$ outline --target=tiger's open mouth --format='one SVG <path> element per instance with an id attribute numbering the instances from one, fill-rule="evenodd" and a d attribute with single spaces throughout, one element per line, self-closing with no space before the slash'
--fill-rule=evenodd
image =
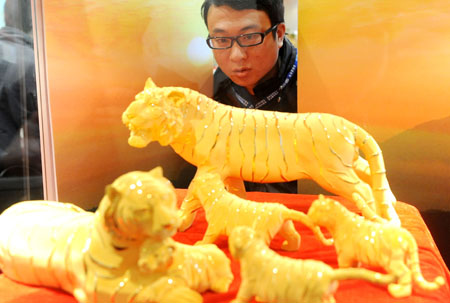
<path id="1" fill-rule="evenodd" d="M 131 124 L 128 128 L 130 129 L 130 135 L 128 139 L 128 144 L 131 146 L 138 148 L 142 148 L 147 146 L 151 141 L 151 140 L 144 132 L 136 130 L 134 128 Z"/>
<path id="2" fill-rule="evenodd" d="M 142 148 L 147 146 L 152 140 L 149 135 L 149 133 L 142 129 L 138 127 L 133 123 L 133 119 L 134 117 L 132 114 L 128 113 L 128 110 L 123 113 L 122 117 L 122 121 L 125 126 L 130 130 L 130 135 L 128 139 L 128 144 L 131 146 L 138 148 Z"/>

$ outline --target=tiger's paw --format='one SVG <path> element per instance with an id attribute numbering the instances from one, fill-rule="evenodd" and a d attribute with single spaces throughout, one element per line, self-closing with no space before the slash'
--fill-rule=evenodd
<path id="1" fill-rule="evenodd" d="M 300 247 L 300 238 L 297 239 L 299 240 L 293 241 L 289 241 L 287 240 L 283 241 L 281 248 L 282 250 L 289 251 L 297 251 Z"/>
<path id="2" fill-rule="evenodd" d="M 389 284 L 388 286 L 388 290 L 391 295 L 396 298 L 401 298 L 406 297 L 411 295 L 412 291 L 412 285 L 410 284 L 403 285 L 401 284 Z"/>
<path id="3" fill-rule="evenodd" d="M 181 223 L 179 227 L 178 226 L 178 231 L 183 232 L 190 228 L 192 224 L 195 219 L 196 215 L 196 213 L 189 214 L 185 214 L 180 211 L 179 211 L 178 215 L 181 220 Z"/>

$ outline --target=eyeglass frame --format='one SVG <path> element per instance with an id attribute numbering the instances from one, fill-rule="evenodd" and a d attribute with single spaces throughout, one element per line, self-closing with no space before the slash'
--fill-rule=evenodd
<path id="1" fill-rule="evenodd" d="M 224 37 L 218 36 L 208 36 L 206 40 L 206 45 L 207 43 L 208 47 L 214 50 L 223 50 L 227 49 L 232 48 L 235 41 L 241 47 L 250 47 L 259 45 L 263 43 L 266 36 L 270 33 L 277 29 L 280 23 L 277 23 L 270 28 L 264 32 L 260 32 L 248 33 L 235 36 L 228 36 Z M 238 39 L 245 36 L 250 35 L 254 35 L 257 34 L 261 35 L 261 41 L 256 44 L 246 45 L 241 45 L 241 44 Z M 231 43 L 230 46 L 223 48 L 219 48 L 213 47 L 211 43 L 209 42 L 213 39 L 217 39 L 218 38 L 224 38 L 231 39 Z"/>

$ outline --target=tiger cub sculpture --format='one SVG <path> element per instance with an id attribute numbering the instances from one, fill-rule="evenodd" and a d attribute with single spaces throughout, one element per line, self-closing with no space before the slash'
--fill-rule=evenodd
<path id="1" fill-rule="evenodd" d="M 244 194 L 242 180 L 265 183 L 289 181 L 305 178 L 313 179 L 324 188 L 355 203 L 365 217 L 382 222 L 383 218 L 400 225 L 399 219 L 394 207 L 396 200 L 390 189 L 380 148 L 374 139 L 360 127 L 340 117 L 323 113 L 307 113 L 301 114 L 237 108 L 221 104 L 195 91 L 180 87 L 157 87 L 149 77 L 144 88 L 122 114 L 122 122 L 131 130 L 128 143 L 132 146 L 141 148 L 156 140 L 163 146 L 169 145 L 183 158 L 198 168 L 196 176 L 202 175 L 204 167 L 213 167 L 220 171 L 222 179 L 230 183 L 237 193 Z M 191 225 L 195 217 L 195 213 L 183 214 L 183 221 L 179 229 L 184 230 Z M 359 149 L 365 154 L 366 160 L 359 155 Z"/>
<path id="2" fill-rule="evenodd" d="M 205 172 L 193 180 L 191 184 L 191 189 L 188 193 L 187 202 L 182 205 L 181 211 L 188 214 L 196 210 L 201 207 L 203 207 L 208 225 L 203 238 L 199 243 L 214 243 L 218 236 L 223 235 L 229 235 L 234 228 L 242 225 L 250 227 L 263 235 L 265 243 L 269 245 L 274 236 L 278 233 L 285 239 L 282 245 L 282 249 L 287 250 L 298 250 L 300 246 L 300 236 L 296 230 L 292 221 L 298 221 L 310 228 L 321 242 L 326 245 L 331 245 L 332 241 L 326 239 L 321 232 L 319 227 L 315 226 L 306 214 L 302 212 L 290 209 L 279 203 L 264 202 L 264 203 L 251 201 L 241 198 L 227 191 L 219 173 L 213 172 Z"/>
<path id="3" fill-rule="evenodd" d="M 78 302 L 84 303 L 105 302 L 123 303 L 127 302 L 192 303 L 199 303 L 203 301 L 202 296 L 197 292 L 208 287 L 209 280 L 201 284 L 195 281 L 185 280 L 191 268 L 178 268 L 176 273 L 168 269 L 168 265 L 149 271 L 139 264 L 139 260 L 149 253 L 147 247 L 150 243 L 166 243 L 176 231 L 179 224 L 176 194 L 170 181 L 163 177 L 161 167 L 148 172 L 131 172 L 121 176 L 108 186 L 96 213 L 88 212 L 72 204 L 47 201 L 28 201 L 15 204 L 3 212 L 0 217 L 0 268 L 6 276 L 13 280 L 28 284 L 58 288 L 74 295 Z M 218 276 L 230 272 L 229 264 L 224 261 L 216 274 Z M 187 251 L 182 257 L 192 258 Z M 170 253 L 161 259 L 170 260 Z M 223 288 L 228 286 L 222 283 Z"/>
<path id="4" fill-rule="evenodd" d="M 198 291 L 203 292 L 209 289 L 215 292 L 224 293 L 228 291 L 229 286 L 234 279 L 230 265 L 230 261 L 226 255 L 216 245 L 212 244 L 197 245 L 193 246 L 177 242 L 170 238 L 168 240 L 160 243 L 156 243 L 157 247 L 155 247 L 155 242 L 149 241 L 142 246 L 140 258 L 138 263 L 141 268 L 150 271 L 165 269 L 167 275 L 179 277 L 188 282 L 189 287 Z M 169 254 L 170 258 L 166 259 Z"/>
<path id="5" fill-rule="evenodd" d="M 428 290 L 435 290 L 445 283 L 443 277 L 439 276 L 432 282 L 426 281 L 422 275 L 418 255 L 418 249 L 415 239 L 408 230 L 391 224 L 382 224 L 365 220 L 365 218 L 347 210 L 343 205 L 331 199 L 320 196 L 309 208 L 308 215 L 317 225 L 325 227 L 333 237 L 338 258 L 339 267 L 352 267 L 362 263 L 372 266 L 380 266 L 399 280 L 394 283 L 389 284 L 388 289 L 390 294 L 395 297 L 405 297 L 411 295 L 413 279 L 421 288 Z"/>
<path id="6" fill-rule="evenodd" d="M 229 247 L 231 255 L 240 261 L 241 283 L 236 298 L 232 303 L 248 303 L 256 296 L 258 302 L 297 303 L 335 303 L 333 295 L 337 289 L 339 280 L 358 279 L 384 285 L 392 282 L 395 278 L 390 275 L 384 275 L 360 268 L 342 269 L 334 269 L 330 266 L 320 261 L 314 260 L 302 260 L 281 256 L 267 247 L 264 240 L 253 230 L 241 225 L 233 230 L 229 238 Z"/>

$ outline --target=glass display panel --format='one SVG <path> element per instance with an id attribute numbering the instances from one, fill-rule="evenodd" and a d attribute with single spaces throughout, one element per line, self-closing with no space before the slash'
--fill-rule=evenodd
<path id="1" fill-rule="evenodd" d="M 378 141 L 383 153 L 390 185 L 398 200 L 413 204 L 421 210 L 436 209 L 450 210 L 450 101 L 450 92 L 448 83 L 450 78 L 450 6 L 447 0 L 430 1 L 425 7 L 421 2 L 383 0 L 379 1 L 355 0 L 348 1 L 334 0 L 305 1 L 299 0 L 299 11 L 299 110 L 303 112 L 328 112 L 342 116 L 364 127 Z"/>
<path id="2" fill-rule="evenodd" d="M 104 193 L 104 187 L 120 175 L 131 170 L 149 170 L 157 166 L 162 166 L 165 174 L 177 188 L 185 188 L 196 171 L 175 153 L 170 147 L 162 147 L 156 141 L 143 149 L 132 148 L 127 142 L 129 131 L 121 122 L 121 114 L 134 99 L 135 95 L 143 89 L 146 80 L 150 75 L 158 86 L 181 86 L 191 88 L 212 97 L 214 62 L 212 54 L 205 41 L 208 33 L 200 12 L 202 0 L 142 1 L 110 1 L 104 0 L 86 1 L 50 0 L 44 2 L 46 43 L 49 93 L 53 132 L 58 199 L 88 208 L 96 206 Z M 297 19 L 297 1 L 287 1 L 293 6 L 286 10 L 289 14 L 291 41 L 296 41 Z"/>
<path id="3" fill-rule="evenodd" d="M 9 1 L 1 0 L 0 5 L 1 10 L 0 37 L 0 211 L 18 201 L 43 198 L 43 190 L 41 156 L 39 121 L 34 52 L 31 2 L 25 0 Z"/>

